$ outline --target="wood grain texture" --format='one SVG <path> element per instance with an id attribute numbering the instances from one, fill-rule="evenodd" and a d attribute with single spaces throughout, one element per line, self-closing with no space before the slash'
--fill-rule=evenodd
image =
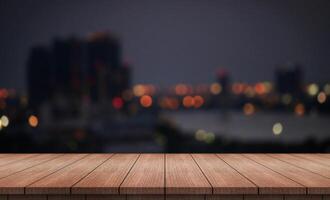
<path id="1" fill-rule="evenodd" d="M 120 193 L 123 194 L 164 194 L 165 180 L 165 158 L 164 154 L 141 154 L 124 181 L 120 187 Z"/>
<path id="2" fill-rule="evenodd" d="M 166 200 L 205 200 L 205 195 L 166 195 Z"/>
<path id="3" fill-rule="evenodd" d="M 166 154 L 166 194 L 212 194 L 212 188 L 200 169 L 193 159 L 191 155 L 187 154 Z"/>
<path id="4" fill-rule="evenodd" d="M 323 154 L 293 154 L 296 156 L 304 158 L 312 161 L 316 163 L 322 164 L 326 166 L 330 166 L 330 157 L 328 157 Z"/>
<path id="5" fill-rule="evenodd" d="M 285 195 L 285 200 L 322 200 L 322 195 Z"/>
<path id="6" fill-rule="evenodd" d="M 165 195 L 142 195 L 136 194 L 138 195 L 127 195 L 127 200 L 152 200 L 156 199 L 159 200 L 163 200 L 165 199 Z"/>
<path id="7" fill-rule="evenodd" d="M 303 186 L 278 173 L 277 173 L 270 169 L 257 163 L 250 159 L 238 154 L 217 154 L 218 156 L 232 167 L 259 187 L 259 194 L 305 194 L 307 190 Z"/>
<path id="8" fill-rule="evenodd" d="M 47 200 L 47 196 L 45 195 L 9 195 L 8 198 L 8 200 Z"/>
<path id="9" fill-rule="evenodd" d="M 284 200 L 284 196 L 282 195 L 244 195 L 244 200 Z"/>
<path id="10" fill-rule="evenodd" d="M 47 200 L 84 200 L 86 199 L 85 195 L 48 195 L 47 198 Z"/>
<path id="11" fill-rule="evenodd" d="M 244 196 L 242 195 L 206 195 L 206 198 L 204 199 L 209 200 L 243 200 L 244 198 Z"/>
<path id="12" fill-rule="evenodd" d="M 33 167 L 42 163 L 53 159 L 60 156 L 62 154 L 40 154 L 42 155 L 38 155 L 26 158 L 17 162 L 13 162 L 9 164 L 1 166 L 0 169 L 0 178 L 3 178 L 18 172 L 22 171 L 31 167 Z"/>
<path id="13" fill-rule="evenodd" d="M 318 174 L 324 176 L 328 178 L 330 178 L 330 165 L 329 167 L 309 160 L 307 159 L 292 155 L 288 154 L 269 154 L 273 157 L 288 163 L 297 167 L 303 168 L 304 169 Z"/>
<path id="14" fill-rule="evenodd" d="M 86 176 L 96 168 L 112 156 L 112 154 L 91 154 L 75 163 L 64 168 L 36 182 L 28 186 L 27 186 L 25 190 L 27 194 L 70 194 L 71 187 L 80 180 Z"/>
<path id="15" fill-rule="evenodd" d="M 20 161 L 20 160 L 28 158 L 33 156 L 37 156 L 37 154 L 1 154 L 2 156 L 0 158 L 0 166 L 6 165 L 14 162 Z"/>
<path id="16" fill-rule="evenodd" d="M 67 155 L 63 155 L 56 158 L 27 169 L 1 179 L 0 180 L 0 194 L 24 194 L 24 188 L 34 182 L 39 180 L 44 177 L 59 170 L 64 167 L 88 155 L 86 154 L 69 154 Z"/>
<path id="17" fill-rule="evenodd" d="M 119 194 L 119 187 L 124 180 L 130 170 L 138 157 L 138 154 L 116 154 L 87 176 L 72 187 L 72 193 L 75 194 Z M 154 166 L 157 167 L 159 166 Z"/>
<path id="18" fill-rule="evenodd" d="M 126 200 L 126 196 L 124 195 L 87 195 L 86 198 L 86 200 Z"/>
<path id="19" fill-rule="evenodd" d="M 251 182 L 240 174 L 226 163 L 220 159 L 214 154 L 191 154 L 208 180 L 211 184 L 213 189 L 213 194 L 258 194 L 258 188 Z"/>
<path id="20" fill-rule="evenodd" d="M 268 155 L 248 154 L 247 157 L 273 170 L 306 187 L 307 187 L 307 193 L 310 194 L 329 194 L 330 192 L 330 179 L 328 179 L 312 172 L 303 169 L 282 161 L 276 158 L 278 156 L 274 155 L 270 156 Z"/>

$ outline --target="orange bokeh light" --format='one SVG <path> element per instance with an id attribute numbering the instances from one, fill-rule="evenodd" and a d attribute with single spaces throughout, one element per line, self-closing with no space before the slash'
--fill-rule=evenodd
<path id="1" fill-rule="evenodd" d="M 142 106 L 147 108 L 148 107 L 152 106 L 153 101 L 151 96 L 147 95 L 143 95 L 140 99 L 140 103 Z"/>
<path id="2" fill-rule="evenodd" d="M 28 122 L 31 127 L 37 127 L 38 125 L 38 119 L 35 115 L 31 115 L 30 117 L 29 115 Z"/>
<path id="3" fill-rule="evenodd" d="M 202 97 L 198 95 L 199 96 L 195 96 L 194 99 L 194 107 L 197 108 L 201 107 L 204 103 L 204 101 L 203 97 Z"/>

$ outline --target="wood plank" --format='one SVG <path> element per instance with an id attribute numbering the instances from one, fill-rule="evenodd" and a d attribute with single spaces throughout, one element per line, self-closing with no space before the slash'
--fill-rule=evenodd
<path id="1" fill-rule="evenodd" d="M 322 195 L 285 195 L 285 200 L 322 200 Z"/>
<path id="2" fill-rule="evenodd" d="M 285 176 L 298 183 L 307 187 L 307 193 L 310 194 L 329 194 L 330 192 L 330 179 L 328 179 L 312 172 L 303 169 L 287 163 L 275 158 L 276 156 L 273 157 L 268 155 L 260 154 L 247 154 L 246 156 L 255 161 Z"/>
<path id="3" fill-rule="evenodd" d="M 313 162 L 321 164 L 326 166 L 330 166 L 330 158 L 327 157 L 322 154 L 292 154 L 292 155 L 303 158 L 313 161 Z"/>
<path id="4" fill-rule="evenodd" d="M 165 195 L 141 195 L 137 194 L 139 195 L 127 195 L 127 200 L 153 200 L 157 199 L 158 200 L 163 200 L 165 199 Z"/>
<path id="5" fill-rule="evenodd" d="M 47 198 L 47 200 L 84 200 L 86 199 L 85 196 L 86 195 L 48 195 Z"/>
<path id="6" fill-rule="evenodd" d="M 166 200 L 205 200 L 205 195 L 166 195 Z"/>
<path id="7" fill-rule="evenodd" d="M 206 198 L 204 199 L 209 200 L 243 200 L 244 198 L 244 196 L 242 195 L 206 195 Z"/>
<path id="8" fill-rule="evenodd" d="M 124 181 L 120 187 L 120 193 L 123 194 L 164 194 L 165 179 L 165 158 L 164 154 L 141 154 L 131 170 Z"/>
<path id="9" fill-rule="evenodd" d="M 193 159 L 191 155 L 185 154 L 166 154 L 166 194 L 212 194 L 212 188 L 211 186 Z"/>
<path id="10" fill-rule="evenodd" d="M 222 160 L 218 158 L 215 154 L 192 154 L 193 157 L 206 177 L 211 184 L 213 189 L 213 194 L 258 194 L 258 188 L 254 184 L 244 177 Z"/>
<path id="11" fill-rule="evenodd" d="M 20 160 L 28 158 L 33 156 L 37 156 L 39 154 L 1 154 L 2 156 L 0 158 L 0 166 L 6 165 L 14 162 L 20 161 Z"/>
<path id="12" fill-rule="evenodd" d="M 70 164 L 88 155 L 86 154 L 68 154 L 66 155 L 62 155 L 56 158 L 38 165 L 27 169 L 6 177 L 0 180 L 0 194 L 24 194 L 24 187 L 31 184 L 36 181 Z"/>
<path id="13" fill-rule="evenodd" d="M 40 154 L 38 155 L 26 158 L 22 160 L 19 160 L 19 162 L 13 162 L 9 164 L 1 166 L 0 169 L 0 178 L 3 178 L 13 174 L 35 166 L 53 159 L 60 156 L 62 154 Z"/>
<path id="14" fill-rule="evenodd" d="M 244 200 L 284 200 L 284 196 L 282 195 L 244 195 Z"/>
<path id="15" fill-rule="evenodd" d="M 47 200 L 47 196 L 45 195 L 8 195 L 8 200 Z"/>
<path id="16" fill-rule="evenodd" d="M 126 200 L 126 196 L 124 195 L 87 195 L 86 198 L 86 200 Z"/>
<path id="17" fill-rule="evenodd" d="M 258 186 L 259 190 L 259 194 L 305 194 L 307 190 L 303 186 L 273 171 L 241 155 L 235 154 L 217 154 L 218 156 L 232 167 L 236 169 L 240 173 L 251 181 Z"/>
<path id="18" fill-rule="evenodd" d="M 306 158 L 297 156 L 293 156 L 296 154 L 272 154 L 269 156 L 272 156 L 283 161 L 296 166 L 307 170 L 318 174 L 328 178 L 330 178 L 330 166 L 326 166 L 310 160 Z"/>
<path id="19" fill-rule="evenodd" d="M 91 154 L 82 159 L 44 178 L 28 186 L 25 189 L 27 194 L 70 194 L 70 190 L 73 185 L 86 176 L 96 168 L 112 156 L 112 154 Z"/>
<path id="20" fill-rule="evenodd" d="M 72 187 L 72 193 L 75 194 L 119 194 L 119 187 L 127 175 L 129 171 L 132 167 L 139 155 L 140 154 L 116 154 L 87 176 Z"/>

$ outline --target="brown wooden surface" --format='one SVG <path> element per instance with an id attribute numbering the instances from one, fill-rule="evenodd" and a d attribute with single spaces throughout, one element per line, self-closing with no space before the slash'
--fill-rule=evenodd
<path id="1" fill-rule="evenodd" d="M 306 187 L 308 194 L 330 194 L 330 179 L 321 176 L 317 174 L 304 169 L 301 167 L 297 167 L 293 165 L 278 159 L 282 156 L 276 154 L 270 155 L 265 155 L 249 154 L 248 157 L 265 166 L 298 183 Z"/>
<path id="2" fill-rule="evenodd" d="M 120 193 L 123 194 L 164 194 L 165 176 L 165 158 L 164 154 L 142 154 L 139 158 L 124 181 L 120 188 Z"/>
<path id="3" fill-rule="evenodd" d="M 259 194 L 305 194 L 306 192 L 305 188 L 301 185 L 282 175 L 266 167 L 261 165 L 246 157 L 242 155 L 234 154 L 218 154 L 219 157 L 231 166 L 248 179 L 257 185 L 259 189 Z"/>
<path id="4" fill-rule="evenodd" d="M 212 188 L 210 184 L 197 165 L 190 154 L 166 154 L 166 177 L 165 181 L 166 185 L 166 194 L 212 194 Z"/>
<path id="5" fill-rule="evenodd" d="M 72 193 L 77 194 L 119 194 L 119 187 L 124 180 L 130 170 L 137 159 L 139 154 L 118 154 L 113 156 L 99 167 L 96 169 L 86 177 L 76 184 L 72 189 Z"/>
<path id="6" fill-rule="evenodd" d="M 325 154 L 0 154 L 0 199 L 116 199 L 151 199 L 156 197 L 160 199 L 210 199 L 239 200 L 244 194 L 244 199 L 285 199 L 300 199 L 321 199 L 329 199 L 330 187 L 330 154 Z"/>

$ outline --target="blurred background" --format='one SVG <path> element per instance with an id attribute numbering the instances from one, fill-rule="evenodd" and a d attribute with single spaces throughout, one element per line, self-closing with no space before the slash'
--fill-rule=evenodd
<path id="1" fill-rule="evenodd" d="M 330 152 L 330 0 L 289 0 L 285 1 L 271 0 L 171 0 L 167 1 L 153 0 L 130 1 L 126 0 L 55 0 L 51 1 L 37 0 L 0 0 L 0 152 Z"/>

